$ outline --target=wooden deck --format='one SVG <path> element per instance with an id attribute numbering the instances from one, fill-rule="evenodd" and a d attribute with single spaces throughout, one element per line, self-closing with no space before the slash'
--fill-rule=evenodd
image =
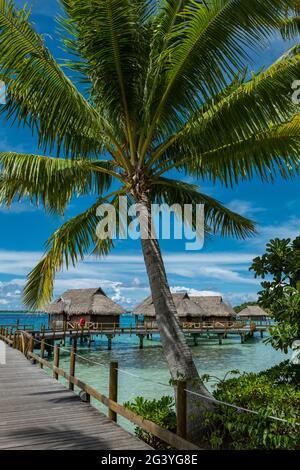
<path id="1" fill-rule="evenodd" d="M 64 386 L 27 360 L 20 351 L 6 347 L 6 365 L 0 365 L 0 450 L 42 450 L 51 449 L 55 450 L 76 449 L 107 450 L 150 450 L 149 446 L 139 440 L 110 420 L 103 414 L 88 404 L 82 402 L 76 394 L 68 390 Z"/>

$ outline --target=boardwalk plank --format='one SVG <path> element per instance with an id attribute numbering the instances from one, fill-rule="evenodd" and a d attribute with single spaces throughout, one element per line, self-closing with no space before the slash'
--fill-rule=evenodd
<path id="1" fill-rule="evenodd" d="M 0 365 L 0 449 L 21 450 L 31 449 L 35 450 L 52 449 L 50 450 L 79 449 L 110 450 L 149 450 L 150 447 L 111 421 L 102 413 L 88 404 L 82 402 L 75 393 L 71 392 L 60 383 L 53 379 L 41 369 L 31 364 L 19 351 L 6 347 L 7 365 Z"/>

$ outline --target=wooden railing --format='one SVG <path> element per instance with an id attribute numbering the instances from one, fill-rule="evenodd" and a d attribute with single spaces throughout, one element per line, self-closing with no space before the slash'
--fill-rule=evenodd
<path id="1" fill-rule="evenodd" d="M 108 408 L 109 418 L 113 421 L 117 421 L 117 415 L 121 416 L 145 431 L 150 433 L 173 448 L 180 450 L 199 450 L 198 446 L 186 440 L 187 424 L 186 385 L 186 381 L 177 381 L 176 392 L 177 432 L 176 434 L 133 412 L 117 402 L 118 392 L 118 363 L 114 362 L 110 362 L 109 387 L 109 395 L 108 397 L 81 380 L 75 376 L 76 364 L 76 344 L 71 347 L 70 354 L 70 368 L 69 373 L 59 367 L 60 353 L 60 347 L 56 344 L 54 347 L 54 359 L 52 364 L 44 358 L 44 353 L 46 344 L 45 339 L 41 340 L 39 356 L 34 351 L 36 339 L 26 331 L 10 331 L 6 328 L 0 327 L 0 338 L 10 346 L 19 350 L 29 359 L 39 364 L 41 368 L 46 367 L 52 370 L 53 377 L 58 380 L 61 377 L 68 381 L 69 389 L 74 391 L 74 385 L 86 393 L 86 401 L 89 402 L 91 397 L 100 402 Z"/>
<path id="2" fill-rule="evenodd" d="M 126 326 L 122 326 L 118 323 L 85 322 L 84 328 L 80 326 L 79 322 L 61 322 L 57 324 L 53 320 L 51 329 L 58 330 L 72 330 L 81 331 L 82 329 L 85 331 L 90 331 L 94 330 L 101 331 L 109 330 L 120 331 L 138 330 L 145 331 L 158 330 L 157 322 L 147 322 L 143 323 L 139 322 Z M 217 321 L 191 322 L 181 322 L 182 329 L 204 329 L 202 330 L 211 329 L 234 329 L 243 328 L 246 326 L 246 322 L 242 321 L 225 321 L 227 322 Z"/>
<path id="3" fill-rule="evenodd" d="M 5 328 L 9 330 L 16 330 L 29 331 L 34 330 L 34 325 L 32 324 L 23 324 L 17 323 L 15 324 L 1 324 L 1 328 Z"/>

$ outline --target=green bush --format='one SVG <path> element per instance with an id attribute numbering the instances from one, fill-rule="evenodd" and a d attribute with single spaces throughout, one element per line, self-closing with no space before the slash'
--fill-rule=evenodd
<path id="1" fill-rule="evenodd" d="M 300 422 L 300 391 L 299 368 L 292 365 L 287 361 L 266 371 L 258 373 L 248 373 L 236 378 L 223 381 L 218 384 L 214 396 L 219 400 L 233 404 L 247 409 L 257 411 L 257 415 L 234 409 L 224 405 L 218 405 L 215 413 L 207 413 L 207 421 L 208 437 L 210 444 L 213 448 L 242 449 L 300 449 L 300 426 L 296 424 Z M 270 416 L 288 419 L 288 424 L 268 418 Z"/>
<path id="2" fill-rule="evenodd" d="M 148 419 L 164 428 L 174 432 L 176 431 L 176 414 L 174 408 L 174 401 L 172 397 L 168 396 L 164 396 L 160 399 L 148 400 L 142 397 L 138 397 L 132 402 L 123 403 L 125 407 L 139 415 L 145 419 Z M 156 449 L 165 449 L 167 445 L 151 434 L 136 426 L 135 431 L 136 435 L 152 447 Z"/>

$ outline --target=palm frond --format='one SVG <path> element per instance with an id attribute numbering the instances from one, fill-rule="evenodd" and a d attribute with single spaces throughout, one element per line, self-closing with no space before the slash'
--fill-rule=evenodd
<path id="1" fill-rule="evenodd" d="M 254 222 L 228 209 L 218 201 L 205 194 L 199 192 L 198 187 L 184 182 L 161 177 L 152 180 L 151 191 L 151 200 L 160 204 L 164 202 L 170 205 L 180 204 L 183 209 L 185 204 L 204 204 L 205 223 L 211 233 L 215 234 L 219 233 L 223 236 L 232 236 L 238 238 L 244 239 L 255 234 L 256 231 Z M 193 228 L 197 228 L 194 224 Z"/>
<path id="2" fill-rule="evenodd" d="M 45 150 L 47 146 L 56 147 L 58 152 L 63 145 L 66 154 L 79 155 L 84 156 L 91 153 L 97 153 L 103 149 L 105 141 L 110 141 L 109 136 L 110 128 L 104 119 L 93 109 L 63 72 L 45 45 L 42 37 L 35 32 L 30 23 L 29 18 L 30 12 L 24 7 L 21 11 L 14 8 L 13 0 L 0 0 L 0 78 L 5 81 L 7 90 L 7 104 L 1 107 L 1 111 L 7 118 L 30 126 L 34 132 L 38 128 L 39 146 Z"/>
<path id="3" fill-rule="evenodd" d="M 223 90 L 219 97 L 208 101 L 204 106 L 199 108 L 181 130 L 160 146 L 153 152 L 152 163 L 161 158 L 165 160 L 171 158 L 169 153 L 164 154 L 168 147 L 173 145 L 175 147 L 173 153 L 182 153 L 184 148 L 187 153 L 199 152 L 205 152 L 205 148 L 222 146 L 250 136 L 268 129 L 271 125 L 275 125 L 289 120 L 298 110 L 292 99 L 292 83 L 299 78 L 300 70 L 300 59 L 299 46 L 295 46 L 265 71 L 254 75 L 249 79 L 242 75 L 240 82 L 237 78 Z"/>
<path id="4" fill-rule="evenodd" d="M 63 214 L 66 207 L 70 201 L 73 195 L 95 194 L 98 197 L 110 187 L 114 173 L 111 161 L 100 161 L 96 162 L 87 160 L 66 160 L 30 154 L 19 154 L 12 152 L 0 153 L 0 204 L 5 204 L 9 207 L 13 201 L 22 199 L 26 197 L 30 199 L 31 203 L 38 205 L 41 203 L 49 210 Z"/>
<path id="5" fill-rule="evenodd" d="M 119 123 L 119 127 L 123 127 L 123 131 L 130 148 L 131 154 L 135 155 L 136 135 L 140 119 L 139 113 L 142 105 L 143 79 L 143 72 L 147 66 L 149 54 L 149 45 L 146 34 L 145 22 L 148 17 L 147 11 L 148 7 L 147 2 L 140 0 L 94 0 L 91 4 L 91 0 L 63 0 L 62 3 L 68 15 L 67 19 L 63 23 L 70 34 L 65 41 L 66 46 L 73 52 L 77 53 L 81 59 L 79 66 L 80 71 L 88 77 L 91 82 L 91 95 L 97 109 L 109 116 L 112 123 Z"/>
<path id="6" fill-rule="evenodd" d="M 272 125 L 279 124 L 291 118 L 298 110 L 292 99 L 292 83 L 299 77 L 300 69 L 300 55 L 299 51 L 292 57 L 286 57 L 279 60 L 264 72 L 254 75 L 248 80 L 233 90 L 228 89 L 228 94 L 216 103 L 208 102 L 203 113 L 196 113 L 191 121 L 182 132 L 191 132 L 188 138 L 192 139 L 192 133 L 199 138 L 201 134 L 201 140 L 219 142 L 230 141 L 251 135 L 255 132 L 263 131 Z"/>
<path id="7" fill-rule="evenodd" d="M 112 201 L 107 196 L 107 199 L 101 198 L 92 206 L 86 211 L 70 220 L 61 226 L 48 240 L 46 246 L 46 252 L 43 258 L 28 275 L 26 284 L 23 293 L 23 299 L 24 303 L 28 308 L 33 309 L 43 308 L 51 299 L 53 292 L 55 276 L 57 272 L 61 271 L 65 268 L 68 269 L 70 265 L 75 266 L 79 260 L 82 260 L 92 249 L 100 255 L 106 256 L 114 246 L 112 238 L 102 239 L 97 238 L 96 233 L 97 224 L 102 219 L 96 215 L 99 205 L 108 202 L 117 206 L 116 202 L 118 201 L 117 194 L 121 194 L 122 191 L 115 193 Z"/>
<path id="8" fill-rule="evenodd" d="M 282 37 L 286 40 L 291 40 L 295 38 L 298 38 L 300 34 L 300 16 L 294 16 L 296 17 L 286 19 L 282 22 L 281 31 Z"/>
<path id="9" fill-rule="evenodd" d="M 259 176 L 263 182 L 272 182 L 279 175 L 286 180 L 299 174 L 300 164 L 300 115 L 297 115 L 294 119 L 289 122 L 273 127 L 262 133 L 258 133 L 249 138 L 232 143 L 220 148 L 212 149 L 208 152 L 203 154 L 195 165 L 196 172 L 203 177 L 207 176 L 214 181 L 220 181 L 227 186 L 232 186 L 243 180 L 250 180 L 255 176 Z"/>
<path id="10" fill-rule="evenodd" d="M 146 153 L 149 142 L 157 126 L 160 133 L 169 134 L 176 131 L 182 124 L 199 106 L 219 93 L 235 75 L 238 71 L 242 71 L 249 62 L 249 51 L 254 48 L 261 47 L 262 41 L 266 41 L 279 26 L 285 16 L 286 8 L 294 5 L 294 1 L 275 0 L 250 0 L 246 2 L 242 0 L 210 0 L 204 3 L 200 2 L 189 2 L 179 14 L 181 20 L 174 28 L 170 35 L 170 46 L 162 52 L 160 60 L 165 64 L 165 73 L 161 73 L 161 93 L 143 148 Z"/>

